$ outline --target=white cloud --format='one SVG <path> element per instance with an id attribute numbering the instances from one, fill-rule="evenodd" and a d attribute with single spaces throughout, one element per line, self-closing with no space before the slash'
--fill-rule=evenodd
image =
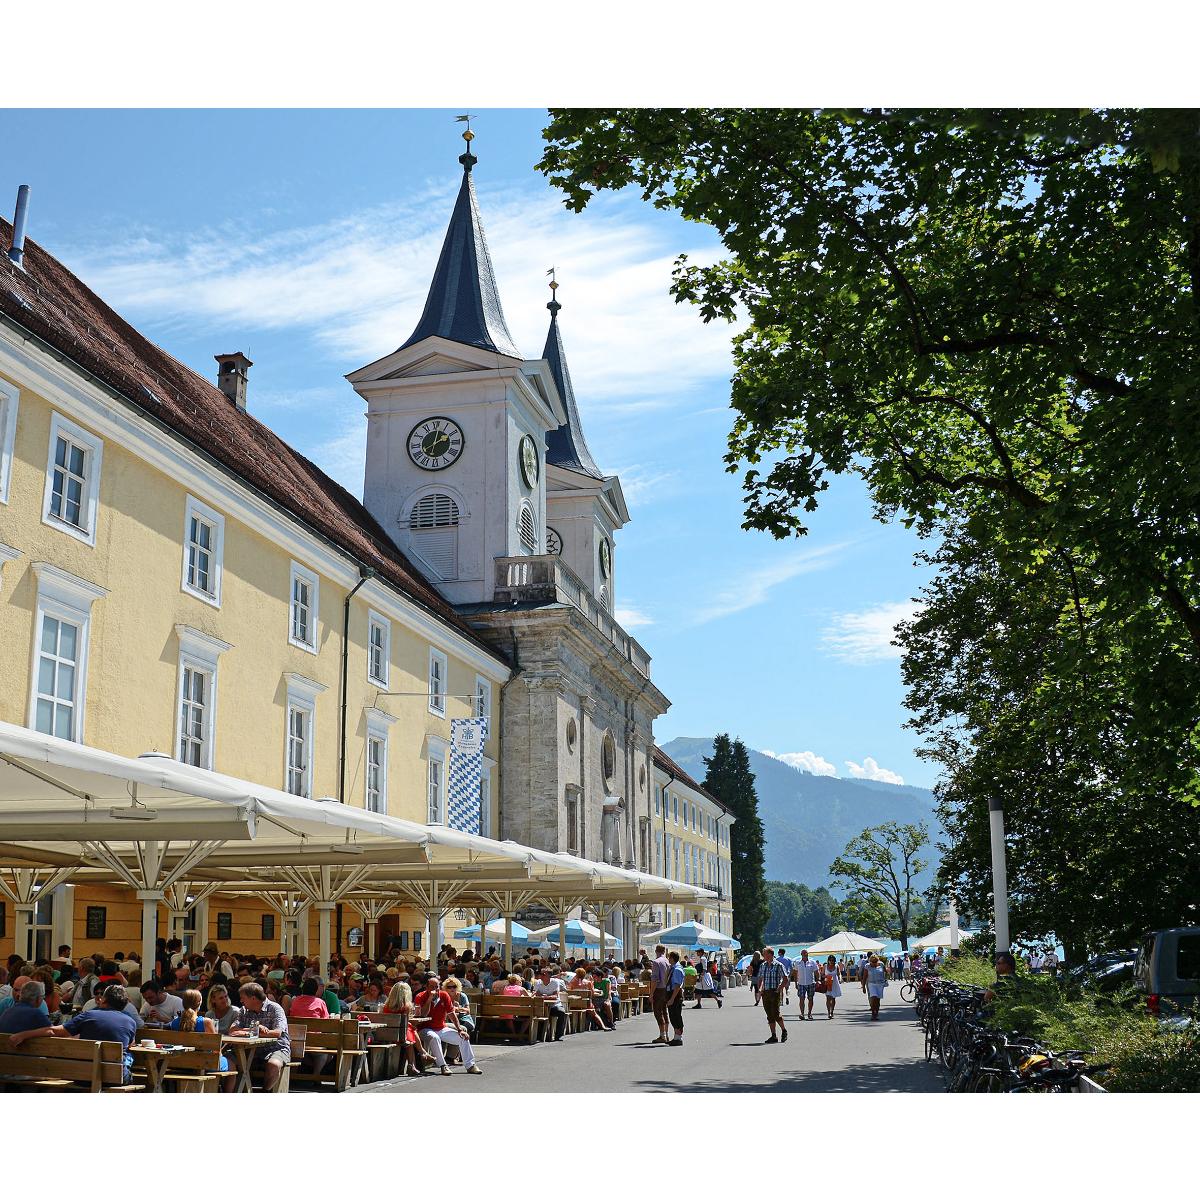
<path id="1" fill-rule="evenodd" d="M 823 633 L 823 643 L 832 655 L 843 662 L 862 665 L 901 657 L 900 648 L 892 644 L 897 623 L 915 617 L 920 607 L 914 600 L 895 603 L 881 604 L 867 610 L 837 615 Z"/>
<path id="2" fill-rule="evenodd" d="M 691 624 L 699 625 L 746 610 L 766 602 L 774 588 L 800 575 L 826 569 L 836 561 L 836 556 L 851 542 L 842 542 L 793 552 L 789 555 L 778 554 L 774 560 L 759 568 L 738 576 L 735 569 L 728 573 L 736 577 L 736 582 L 717 592 L 707 606 L 699 608 L 693 615 Z"/>
<path id="3" fill-rule="evenodd" d="M 811 751 L 777 753 L 770 750 L 763 750 L 762 753 L 795 768 L 814 775 L 836 777 L 837 771 L 834 765 L 817 754 Z"/>
<path id="4" fill-rule="evenodd" d="M 647 499 L 659 498 L 675 490 L 681 474 L 675 470 L 662 470 L 637 464 L 627 466 L 607 468 L 611 473 L 619 476 L 622 490 L 627 504 L 632 505 Z"/>
<path id="5" fill-rule="evenodd" d="M 121 243 L 72 250 L 64 257 L 91 286 L 132 319 L 161 330 L 206 326 L 250 334 L 267 330 L 299 331 L 350 370 L 391 352 L 408 336 L 419 318 L 453 204 L 457 178 L 398 203 L 373 207 L 321 225 L 272 230 L 242 224 L 169 235 L 143 230 Z M 547 331 L 545 268 L 555 264 L 560 282 L 561 325 L 575 386 L 586 421 L 613 419 L 629 411 L 668 407 L 700 383 L 729 377 L 731 328 L 721 322 L 705 325 L 690 304 L 677 305 L 668 293 L 675 252 L 684 249 L 695 262 L 713 261 L 719 248 L 711 234 L 686 229 L 699 245 L 676 245 L 679 232 L 665 233 L 641 219 L 642 205 L 631 197 L 599 196 L 584 214 L 570 214 L 548 186 L 491 187 L 478 184 L 483 218 L 508 322 L 518 346 L 530 358 L 540 355 Z"/>
<path id="6" fill-rule="evenodd" d="M 901 775 L 887 769 L 880 767 L 874 758 L 866 756 L 861 765 L 847 759 L 845 764 L 853 778 L 864 779 L 898 785 L 903 785 L 904 781 Z"/>
<path id="7" fill-rule="evenodd" d="M 654 625 L 654 619 L 641 610 L 633 607 L 622 608 L 618 607 L 614 612 L 615 619 L 626 631 Z"/>

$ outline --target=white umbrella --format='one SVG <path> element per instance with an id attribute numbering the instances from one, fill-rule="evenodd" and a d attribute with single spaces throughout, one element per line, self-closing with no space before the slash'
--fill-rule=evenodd
<path id="1" fill-rule="evenodd" d="M 601 939 L 601 932 L 599 928 L 587 922 L 579 920 L 565 921 L 566 944 L 570 946 L 599 946 Z M 529 938 L 540 945 L 548 945 L 552 947 L 558 945 L 559 923 L 555 922 L 530 932 Z M 606 931 L 604 936 L 606 946 L 621 948 L 623 944 L 620 938 Z"/>
<path id="2" fill-rule="evenodd" d="M 919 939 L 915 940 L 912 944 L 916 949 L 951 948 L 951 928 L 948 924 Z M 965 941 L 974 935 L 970 932 L 959 930 L 959 941 Z"/>
<path id="3" fill-rule="evenodd" d="M 852 932 L 841 932 L 834 934 L 822 941 L 808 947 L 809 955 L 861 953 L 875 952 L 884 949 L 884 943 Z"/>

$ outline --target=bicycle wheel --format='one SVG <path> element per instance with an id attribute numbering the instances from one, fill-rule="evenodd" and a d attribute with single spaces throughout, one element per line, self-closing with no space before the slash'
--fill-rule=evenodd
<path id="1" fill-rule="evenodd" d="M 916 990 L 911 982 L 905 982 L 900 989 L 900 997 L 903 1003 L 911 1003 L 915 1000 L 916 994 Z"/>
<path id="2" fill-rule="evenodd" d="M 999 1072 L 994 1070 L 982 1069 L 975 1078 L 972 1090 L 977 1093 L 999 1094 L 1005 1091 L 1004 1083 Z"/>

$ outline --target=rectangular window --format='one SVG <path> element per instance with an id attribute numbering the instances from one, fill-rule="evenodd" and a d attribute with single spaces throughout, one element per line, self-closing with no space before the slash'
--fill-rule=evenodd
<path id="1" fill-rule="evenodd" d="M 225 941 L 232 939 L 232 913 L 228 912 L 218 912 L 216 919 L 217 938 L 218 942 Z"/>
<path id="2" fill-rule="evenodd" d="M 655 838 L 655 874 L 662 878 L 663 875 L 663 840 L 664 836 L 661 831 L 656 831 Z"/>
<path id="3" fill-rule="evenodd" d="M 427 819 L 429 824 L 443 824 L 444 758 L 436 755 L 431 751 L 428 764 L 428 812 Z"/>
<path id="4" fill-rule="evenodd" d="M 100 940 L 106 938 L 106 927 L 107 911 L 106 906 L 86 906 L 86 939 L 91 940 Z"/>
<path id="5" fill-rule="evenodd" d="M 654 809 L 655 816 L 661 815 L 662 795 L 662 790 L 657 788 L 655 792 Z"/>
<path id="6" fill-rule="evenodd" d="M 677 825 L 679 822 L 679 799 L 677 795 L 672 795 L 673 823 Z"/>
<path id="7" fill-rule="evenodd" d="M 222 515 L 189 495 L 185 507 L 184 543 L 182 590 L 214 606 L 220 606 L 223 553 L 224 519 Z"/>
<path id="8" fill-rule="evenodd" d="M 18 404 L 18 391 L 14 386 L 0 379 L 0 503 L 8 503 L 8 498 L 14 449 Z"/>
<path id="9" fill-rule="evenodd" d="M 679 866 L 680 842 L 678 838 L 672 838 L 673 848 L 673 878 L 677 881 L 680 879 Z"/>
<path id="10" fill-rule="evenodd" d="M 264 913 L 261 917 L 261 939 L 265 941 L 273 941 L 276 935 L 275 930 L 275 916 L 271 913 Z"/>
<path id="11" fill-rule="evenodd" d="M 387 754 L 386 741 L 381 737 L 368 735 L 367 742 L 366 796 L 366 807 L 368 811 L 383 814 L 387 813 L 386 774 Z"/>
<path id="12" fill-rule="evenodd" d="M 488 721 L 490 734 L 492 698 L 492 689 L 489 681 L 480 676 L 476 676 L 475 691 L 474 717 Z"/>
<path id="13" fill-rule="evenodd" d="M 305 568 L 292 562 L 290 581 L 290 617 L 289 640 L 291 644 L 312 653 L 317 651 L 317 624 L 319 585 L 317 576 Z"/>
<path id="14" fill-rule="evenodd" d="M 390 622 L 377 614 L 369 613 L 368 649 L 368 680 L 382 687 L 387 687 L 389 678 L 390 642 Z"/>
<path id="15" fill-rule="evenodd" d="M 429 711 L 435 715 L 444 716 L 446 711 L 447 656 L 436 649 L 430 648 L 428 684 L 429 688 Z"/>
<path id="16" fill-rule="evenodd" d="M 683 882 L 691 884 L 691 856 L 689 852 L 689 848 L 685 844 L 684 851 L 684 871 Z"/>
<path id="17" fill-rule="evenodd" d="M 578 799 L 573 795 L 566 798 L 566 817 L 567 849 L 569 853 L 579 854 L 579 810 Z"/>
<path id="18" fill-rule="evenodd" d="M 399 949 L 402 951 L 407 951 L 409 944 L 409 931 L 399 931 Z"/>
<path id="19" fill-rule="evenodd" d="M 40 632 L 36 683 L 36 707 L 35 728 L 40 732 L 69 740 L 78 740 L 77 710 L 80 702 L 81 673 L 79 669 L 82 639 L 80 626 L 43 611 Z"/>
<path id="20" fill-rule="evenodd" d="M 423 936 L 422 931 L 413 931 L 413 950 L 418 953 L 422 948 L 422 940 Z"/>
<path id="21" fill-rule="evenodd" d="M 179 758 L 181 762 L 200 767 L 211 766 L 211 692 L 212 678 L 209 673 L 191 665 L 184 665 L 182 673 L 180 694 L 179 741 Z"/>
<path id="22" fill-rule="evenodd" d="M 43 520 L 89 545 L 95 545 L 98 488 L 102 451 L 102 441 L 54 412 L 52 416 L 44 498 Z"/>
<path id="23" fill-rule="evenodd" d="M 287 772 L 286 791 L 298 796 L 311 797 L 312 712 L 301 705 L 289 704 L 288 710 L 287 753 Z"/>

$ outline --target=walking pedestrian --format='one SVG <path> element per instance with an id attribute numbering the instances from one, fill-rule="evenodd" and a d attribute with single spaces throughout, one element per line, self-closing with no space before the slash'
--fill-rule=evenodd
<path id="1" fill-rule="evenodd" d="M 770 1035 L 765 1044 L 787 1042 L 788 1036 L 780 1010 L 784 991 L 788 977 L 783 967 L 775 958 L 775 951 L 768 947 L 763 950 L 763 959 L 758 976 L 762 1002 L 769 1027 Z M 775 1028 L 777 1024 L 781 1035 L 776 1037 Z"/>
<path id="2" fill-rule="evenodd" d="M 786 974 L 786 979 L 784 991 L 784 1004 L 790 1004 L 790 988 L 793 962 L 786 956 L 785 947 L 780 946 L 776 954 L 776 959 L 784 969 Z"/>
<path id="3" fill-rule="evenodd" d="M 751 984 L 754 996 L 754 1005 L 758 1006 L 760 1002 L 760 987 L 758 977 L 762 962 L 762 955 L 756 950 L 753 954 L 749 968 L 749 972 L 751 979 Z"/>
<path id="4" fill-rule="evenodd" d="M 668 1007 L 669 993 L 668 986 L 671 970 L 665 945 L 660 944 L 655 947 L 656 958 L 651 965 L 651 994 L 652 1010 L 659 1028 L 659 1035 L 651 1044 L 659 1043 L 664 1044 L 668 1043 Z"/>
<path id="5" fill-rule="evenodd" d="M 807 949 L 801 951 L 801 957 L 794 962 L 792 974 L 795 978 L 800 1020 L 806 1019 L 805 1005 L 807 1007 L 807 1020 L 814 1020 L 812 1013 L 816 983 L 821 972 L 820 965 L 809 957 Z"/>
<path id="6" fill-rule="evenodd" d="M 868 994 L 872 1020 L 878 1020 L 881 1001 L 888 984 L 887 973 L 882 963 L 875 954 L 871 954 L 865 973 L 866 985 Z"/>
<path id="7" fill-rule="evenodd" d="M 705 997 L 716 1000 L 719 1010 L 723 1005 L 722 998 L 714 983 L 714 976 L 707 962 L 701 962 L 698 979 L 695 988 L 695 1000 L 694 1009 L 702 1008 L 701 1000 Z M 719 974 L 719 966 L 714 968 Z"/>
<path id="8" fill-rule="evenodd" d="M 824 991 L 826 1002 L 828 1019 L 833 1019 L 836 1000 L 842 993 L 835 956 L 831 954 L 828 958 L 822 977 L 825 984 Z"/>
<path id="9" fill-rule="evenodd" d="M 666 1043 L 671 1046 L 682 1046 L 684 1026 L 683 1017 L 683 1004 L 684 970 L 679 964 L 681 955 L 673 950 L 668 957 L 670 972 L 667 982 L 667 1013 L 675 1037 Z"/>

